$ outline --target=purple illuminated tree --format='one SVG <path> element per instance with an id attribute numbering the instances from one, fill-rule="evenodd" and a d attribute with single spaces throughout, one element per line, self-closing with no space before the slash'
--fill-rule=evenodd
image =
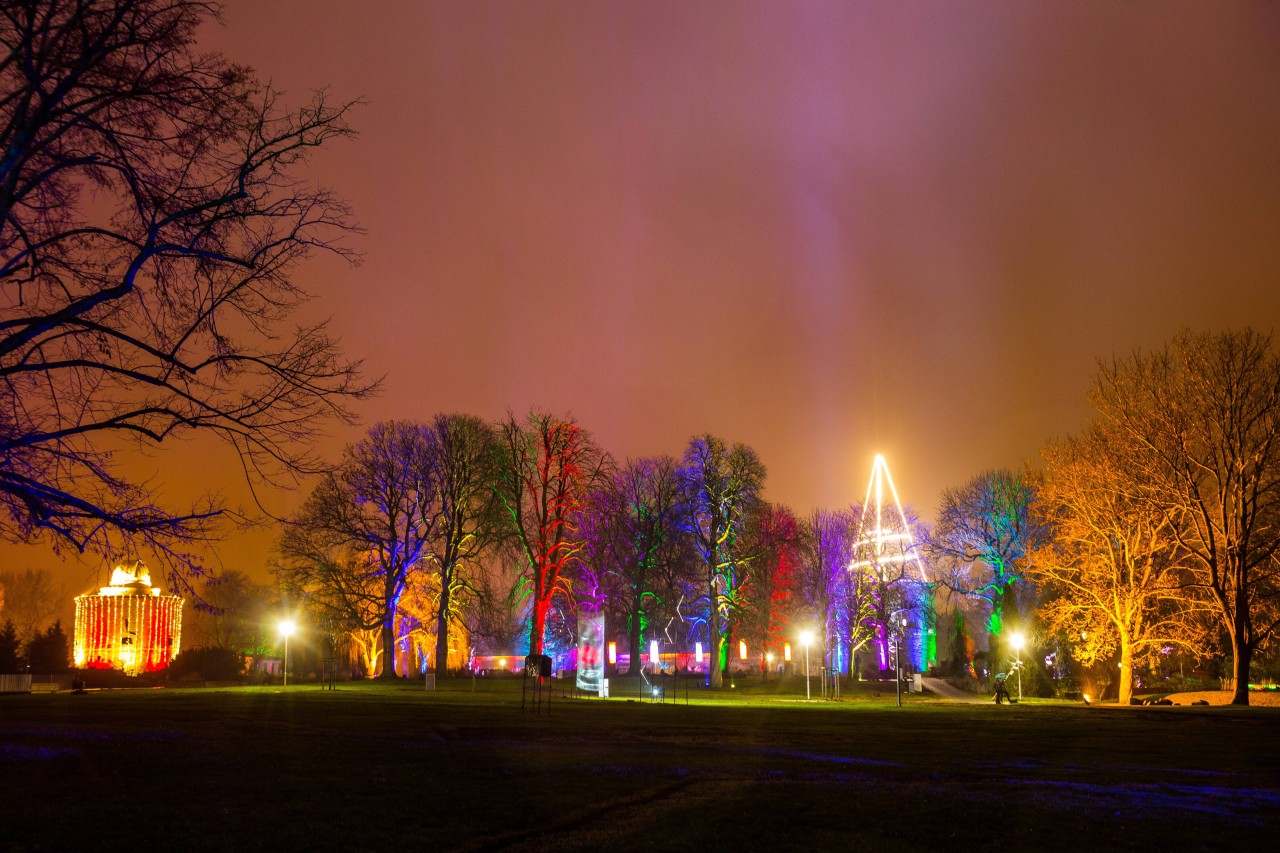
<path id="1" fill-rule="evenodd" d="M 833 669 L 835 661 L 828 659 L 839 643 L 851 641 L 853 635 L 851 624 L 860 624 L 865 616 L 851 620 L 851 581 L 850 568 L 858 515 L 851 511 L 816 510 L 806 519 L 802 528 L 798 551 L 799 563 L 797 590 L 804 603 L 808 618 L 819 628 L 818 634 L 822 647 L 822 657 Z M 849 662 L 856 649 L 850 649 Z"/>
<path id="2" fill-rule="evenodd" d="M 676 577 L 687 565 L 685 544 L 680 527 L 680 494 L 677 462 L 668 456 L 630 460 L 612 476 L 605 478 L 594 492 L 585 514 L 583 532 L 587 547 L 584 567 L 591 570 L 591 589 L 596 590 L 601 608 L 617 613 L 625 627 L 632 675 L 638 674 L 645 636 L 654 637 L 658 618 L 675 616 Z"/>

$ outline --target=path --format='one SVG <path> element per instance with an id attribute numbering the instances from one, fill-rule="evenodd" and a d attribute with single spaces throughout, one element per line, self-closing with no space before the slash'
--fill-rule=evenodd
<path id="1" fill-rule="evenodd" d="M 956 687 L 939 678 L 923 677 L 921 681 L 924 689 L 936 694 L 945 699 L 952 701 L 968 703 L 980 703 L 993 701 L 992 697 L 981 694 L 974 694 Z"/>

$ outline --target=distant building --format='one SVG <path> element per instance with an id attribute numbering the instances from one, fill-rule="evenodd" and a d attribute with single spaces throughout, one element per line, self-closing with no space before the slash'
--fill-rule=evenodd
<path id="1" fill-rule="evenodd" d="M 109 585 L 76 598 L 74 660 L 77 667 L 101 669 L 118 669 L 132 675 L 164 669 L 179 652 L 183 599 L 175 595 L 163 595 L 160 588 L 151 586 L 150 572 L 139 560 L 129 567 L 119 566 L 114 569 Z"/>

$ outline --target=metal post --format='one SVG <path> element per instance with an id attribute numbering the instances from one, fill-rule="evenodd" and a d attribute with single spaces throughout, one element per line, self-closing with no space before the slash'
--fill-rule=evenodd
<path id="1" fill-rule="evenodd" d="M 809 657 L 809 645 L 807 642 L 805 646 L 806 652 L 805 656 L 806 668 L 806 699 L 811 701 L 810 684 Z"/>
<path id="2" fill-rule="evenodd" d="M 286 631 L 285 638 L 285 648 L 283 672 L 283 687 L 287 689 L 288 661 L 289 635 Z"/>
<path id="3" fill-rule="evenodd" d="M 900 637 L 895 644 L 895 676 L 897 700 L 897 706 L 902 707 L 901 686 L 900 651 L 901 641 Z"/>

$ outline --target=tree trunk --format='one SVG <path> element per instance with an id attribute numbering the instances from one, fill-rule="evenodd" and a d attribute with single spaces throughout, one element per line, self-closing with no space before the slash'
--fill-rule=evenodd
<path id="1" fill-rule="evenodd" d="M 544 648 L 544 636 L 546 621 L 550 603 L 550 596 L 535 599 L 530 631 L 529 655 L 542 655 Z M 551 673 L 545 673 L 548 677 Z"/>
<path id="2" fill-rule="evenodd" d="M 1233 631 L 1232 643 L 1233 649 L 1233 694 L 1230 705 L 1249 705 L 1249 672 L 1253 648 L 1237 637 Z M 1238 630 L 1240 635 L 1244 634 L 1242 625 Z"/>
<path id="3" fill-rule="evenodd" d="M 708 676 L 707 683 L 709 687 L 717 689 L 723 687 L 723 666 L 722 647 L 723 643 L 717 605 L 717 594 L 714 567 L 710 567 L 709 584 L 709 611 L 707 623 L 708 627 Z"/>
<path id="4" fill-rule="evenodd" d="M 641 646 L 642 640 L 640 607 L 636 607 L 631 611 L 628 635 L 629 664 L 628 677 L 637 677 L 641 670 Z"/>
<path id="5" fill-rule="evenodd" d="M 436 640 L 434 672 L 438 681 L 444 678 L 447 671 L 448 641 L 448 617 L 450 605 L 450 591 L 452 571 L 441 571 L 441 590 L 436 622 Z"/>
<path id="6" fill-rule="evenodd" d="M 1122 705 L 1129 705 L 1132 697 L 1133 681 L 1133 652 L 1131 643 L 1122 637 L 1121 642 L 1121 658 L 1119 672 L 1118 703 Z"/>
<path id="7" fill-rule="evenodd" d="M 379 680 L 388 680 L 397 678 L 395 667 L 395 627 L 394 620 L 396 608 L 393 603 L 387 609 L 381 629 L 383 650 L 382 659 L 382 669 L 378 676 Z"/>

